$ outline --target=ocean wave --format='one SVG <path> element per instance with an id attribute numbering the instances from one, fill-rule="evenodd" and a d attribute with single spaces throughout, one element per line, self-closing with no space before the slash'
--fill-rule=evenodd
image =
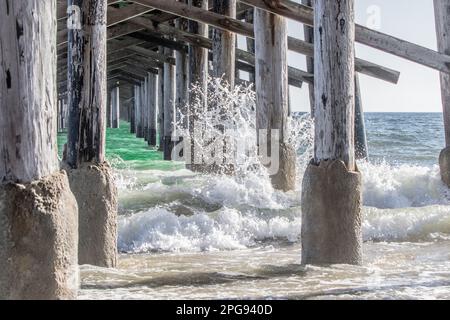
<path id="1" fill-rule="evenodd" d="M 123 252 L 178 251 L 205 251 L 241 249 L 268 243 L 288 242 L 293 243 L 300 241 L 301 231 L 301 211 L 299 207 L 282 210 L 272 210 L 263 212 L 253 211 L 242 212 L 238 210 L 225 207 L 212 213 L 202 212 L 190 216 L 178 215 L 163 207 L 157 207 L 128 216 L 121 216 L 119 222 L 119 250 Z M 431 241 L 450 238 L 450 206 L 430 206 L 422 208 L 378 209 L 364 206 L 363 213 L 363 241 L 410 242 Z"/>
<path id="2" fill-rule="evenodd" d="M 277 215 L 271 216 L 255 213 L 243 214 L 236 209 L 225 208 L 213 213 L 200 213 L 190 216 L 178 216 L 164 208 L 153 208 L 127 217 L 121 217 L 119 221 L 119 233 L 118 246 L 120 251 L 127 252 L 172 251 L 201 251 L 242 249 L 254 245 L 258 241 L 269 239 L 285 239 L 292 242 L 298 241 L 298 230 L 300 230 L 300 217 L 285 217 Z"/>
<path id="3" fill-rule="evenodd" d="M 426 206 L 439 204 L 442 205 L 450 204 L 449 197 L 449 189 L 442 182 L 440 177 L 439 168 L 437 165 L 431 167 L 412 165 L 401 165 L 395 166 L 385 163 L 373 164 L 365 162 L 358 164 L 362 173 L 363 185 L 363 197 L 364 205 L 379 208 L 402 208 Z"/>

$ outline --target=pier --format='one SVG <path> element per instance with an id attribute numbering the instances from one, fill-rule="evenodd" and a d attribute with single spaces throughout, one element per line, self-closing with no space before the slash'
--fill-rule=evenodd
<path id="1" fill-rule="evenodd" d="M 361 74 L 396 85 L 400 77 L 399 71 L 356 57 L 355 42 L 432 69 L 440 73 L 446 144 L 438 157 L 442 181 L 450 188 L 450 3 L 445 0 L 434 0 L 438 51 L 432 50 L 355 23 L 355 0 L 304 0 L 295 2 L 290 0 L 179 0 L 4 0 L 0 4 L 0 182 L 0 299 L 72 299 L 77 297 L 77 268 L 81 263 L 110 268 L 117 267 L 118 255 L 117 244 L 118 194 L 111 166 L 106 159 L 106 130 L 119 128 L 121 120 L 129 122 L 131 134 L 146 141 L 147 148 L 162 151 L 164 161 L 173 161 L 177 143 L 185 145 L 183 152 L 186 168 L 199 174 L 234 175 L 234 170 L 224 162 L 212 165 L 197 161 L 195 133 L 206 134 L 196 121 L 207 110 L 223 115 L 222 110 L 206 98 L 211 78 L 221 78 L 222 84 L 231 90 L 238 85 L 251 85 L 255 91 L 257 144 L 258 155 L 267 156 L 277 163 L 277 172 L 269 172 L 273 188 L 285 192 L 296 192 L 296 180 L 302 179 L 302 264 L 362 264 L 362 177 L 356 161 L 369 159 L 364 119 L 364 107 L 359 80 Z M 314 127 L 314 154 L 303 177 L 297 177 L 295 149 L 288 137 L 290 113 L 289 88 L 308 85 Z M 287 57 L 289 50 L 307 57 L 307 69 L 302 70 L 289 65 Z M 287 23 L 289 19 L 303 24 L 305 41 L 288 36 Z M 68 135 L 62 159 L 57 159 L 57 132 Z M 237 36 L 245 37 L 246 51 L 237 47 Z M 177 125 L 190 134 L 182 137 L 177 136 Z M 262 160 L 265 167 L 272 168 L 273 164 Z M 248 79 L 239 78 L 243 72 L 248 73 Z"/>

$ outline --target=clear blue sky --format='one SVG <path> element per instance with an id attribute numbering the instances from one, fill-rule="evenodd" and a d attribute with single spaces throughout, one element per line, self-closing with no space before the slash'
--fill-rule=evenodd
<path id="1" fill-rule="evenodd" d="M 357 57 L 392 68 L 401 72 L 399 83 L 395 85 L 360 74 L 360 77 L 364 111 L 369 112 L 441 112 L 441 105 L 439 75 L 436 71 L 380 51 L 359 44 L 355 47 Z M 378 24 L 380 31 L 432 49 L 436 50 L 436 41 L 434 21 L 433 0 L 356 0 L 356 17 L 357 23 L 370 27 Z M 309 111 L 309 101 L 306 83 L 302 89 L 291 88 L 292 111 Z M 298 68 L 305 70 L 305 58 L 301 55 L 289 51 L 289 64 Z M 289 34 L 294 37 L 303 39 L 303 29 L 300 23 L 289 21 Z"/>

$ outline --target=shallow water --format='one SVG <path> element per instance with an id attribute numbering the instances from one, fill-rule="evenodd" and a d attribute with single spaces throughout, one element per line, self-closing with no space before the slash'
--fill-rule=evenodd
<path id="1" fill-rule="evenodd" d="M 256 172 L 235 178 L 198 175 L 184 169 L 184 164 L 162 161 L 160 153 L 147 147 L 145 142 L 128 133 L 130 128 L 123 122 L 121 129 L 108 129 L 107 154 L 115 169 L 120 201 L 119 236 L 118 246 L 121 253 L 118 269 L 110 270 L 86 266 L 81 267 L 81 299 L 263 298 L 298 299 L 407 299 L 450 299 L 450 219 L 449 192 L 440 181 L 436 159 L 443 144 L 442 114 L 366 114 L 370 159 L 370 163 L 358 163 L 363 175 L 364 219 L 363 229 L 364 245 L 364 265 L 360 267 L 344 266 L 322 267 L 301 266 L 300 232 L 301 226 L 300 177 L 296 192 L 283 193 L 272 189 L 268 178 Z M 302 173 L 302 165 L 309 156 L 304 145 L 299 155 L 299 178 Z"/>

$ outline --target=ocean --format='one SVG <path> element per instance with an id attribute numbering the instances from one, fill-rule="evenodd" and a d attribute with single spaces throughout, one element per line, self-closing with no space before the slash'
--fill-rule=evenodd
<path id="1" fill-rule="evenodd" d="M 121 254 L 117 269 L 107 269 L 82 265 L 80 299 L 231 299 L 235 298 L 270 299 L 450 299 L 450 193 L 440 180 L 437 158 L 444 144 L 442 113 L 365 113 L 370 158 L 368 162 L 359 162 L 358 166 L 363 176 L 363 212 L 364 264 L 360 266 L 302 266 L 300 238 L 301 222 L 301 177 L 310 156 L 312 144 L 312 123 L 307 115 L 299 115 L 292 126 L 297 129 L 293 135 L 298 151 L 298 177 L 297 190 L 286 193 L 274 190 L 267 176 L 258 172 L 250 172 L 233 177 L 195 174 L 185 169 L 183 163 L 163 161 L 161 153 L 149 147 L 143 139 L 137 139 L 130 132 L 129 124 L 122 121 L 120 129 L 107 129 L 107 157 L 114 168 L 119 194 L 119 230 L 118 247 Z M 63 144 L 65 135 L 59 134 L 59 145 Z"/>

